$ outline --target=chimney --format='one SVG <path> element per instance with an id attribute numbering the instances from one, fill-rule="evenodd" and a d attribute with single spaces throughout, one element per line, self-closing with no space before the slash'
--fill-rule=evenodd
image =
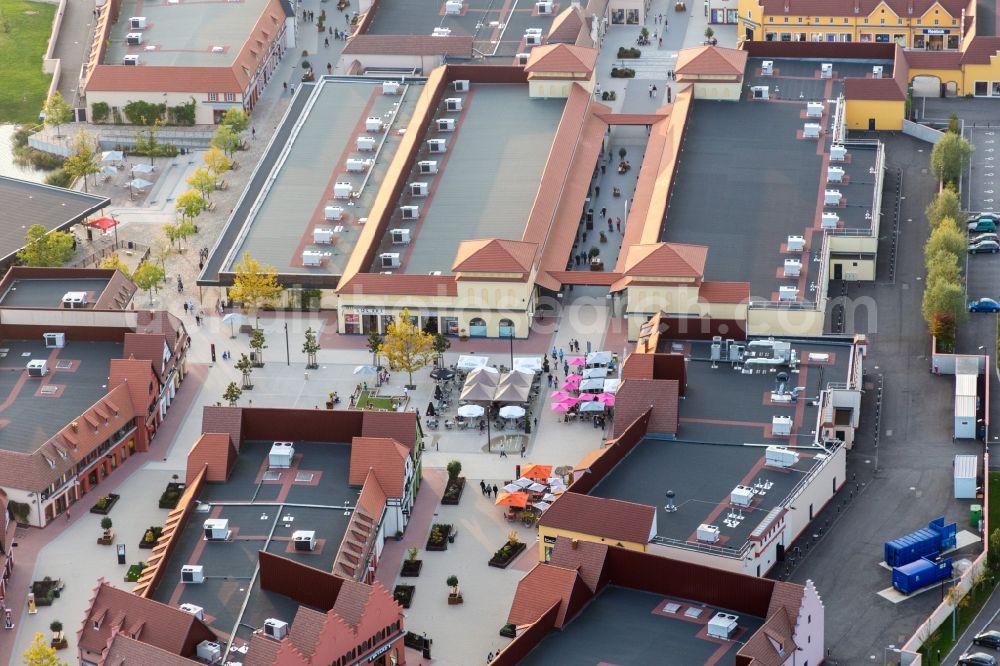
<path id="1" fill-rule="evenodd" d="M 578 547 L 579 541 L 576 539 L 572 539 L 571 542 L 571 548 L 575 551 Z"/>

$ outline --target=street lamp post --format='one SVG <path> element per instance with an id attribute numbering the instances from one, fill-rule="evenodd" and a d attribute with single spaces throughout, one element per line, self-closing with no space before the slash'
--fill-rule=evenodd
<path id="1" fill-rule="evenodd" d="M 894 645 L 890 645 L 885 647 L 883 653 L 884 660 L 883 661 L 884 666 L 888 666 L 889 662 L 889 652 L 894 653 L 897 655 L 901 654 L 902 650 Z"/>
<path id="2" fill-rule="evenodd" d="M 115 224 L 113 225 L 115 242 L 115 250 L 119 249 L 119 243 L 117 231 L 117 227 L 119 223 L 118 219 L 114 213 L 109 213 L 110 218 L 111 217 Z"/>

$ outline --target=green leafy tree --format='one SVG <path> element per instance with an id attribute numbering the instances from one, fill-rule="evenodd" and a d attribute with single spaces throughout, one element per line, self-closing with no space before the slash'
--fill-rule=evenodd
<path id="1" fill-rule="evenodd" d="M 962 285 L 961 272 L 958 257 L 950 252 L 944 251 L 940 251 L 926 258 L 927 274 L 926 281 L 928 288 L 940 282 Z"/>
<path id="2" fill-rule="evenodd" d="M 222 150 L 216 147 L 212 147 L 204 153 L 203 158 L 206 166 L 212 174 L 216 175 L 216 179 L 224 173 L 232 168 L 232 161 L 226 156 Z"/>
<path id="3" fill-rule="evenodd" d="M 929 328 L 933 330 L 940 321 L 936 318 L 940 315 L 952 316 L 955 322 L 961 321 L 965 314 L 965 292 L 961 284 L 941 280 L 933 284 L 929 284 L 924 293 L 922 305 L 922 311 Z"/>
<path id="4" fill-rule="evenodd" d="M 58 658 L 56 650 L 49 645 L 42 633 L 36 632 L 31 643 L 22 656 L 24 666 L 66 666 L 66 663 Z"/>
<path id="5" fill-rule="evenodd" d="M 137 268 L 132 277 L 133 282 L 141 289 L 146 290 L 152 304 L 152 297 L 153 291 L 165 278 L 165 272 L 163 268 L 155 263 L 146 261 Z"/>
<path id="6" fill-rule="evenodd" d="M 931 233 L 924 247 L 925 261 L 929 267 L 932 258 L 940 252 L 946 252 L 956 257 L 963 257 L 967 249 L 967 235 L 962 232 L 956 221 L 946 217 Z"/>
<path id="7" fill-rule="evenodd" d="M 177 196 L 175 207 L 185 220 L 192 220 L 206 210 L 207 204 L 201 193 L 192 189 L 184 192 Z"/>
<path id="8" fill-rule="evenodd" d="M 231 128 L 237 135 L 243 132 L 249 127 L 249 116 L 244 110 L 233 106 L 226 111 L 222 119 L 222 125 Z"/>
<path id="9" fill-rule="evenodd" d="M 61 125 L 68 123 L 72 119 L 73 111 L 69 104 L 65 101 L 61 94 L 57 91 L 50 96 L 43 105 L 44 123 L 47 125 L 56 127 L 57 137 L 61 137 Z"/>
<path id="10" fill-rule="evenodd" d="M 932 228 L 936 227 L 943 219 L 949 218 L 957 221 L 962 219 L 962 212 L 959 198 L 953 186 L 949 185 L 935 196 L 925 210 L 925 213 Z"/>
<path id="11" fill-rule="evenodd" d="M 1000 571 L 1000 527 L 994 528 L 989 537 L 988 566 L 994 572 Z"/>
<path id="12" fill-rule="evenodd" d="M 218 148 L 223 151 L 226 155 L 231 157 L 234 152 L 239 148 L 241 142 L 239 136 L 232 128 L 227 125 L 220 125 L 215 132 L 210 142 L 210 146 Z"/>
<path id="13" fill-rule="evenodd" d="M 25 245 L 17 254 L 18 260 L 22 265 L 34 267 L 61 267 L 72 257 L 74 249 L 74 238 L 70 232 L 54 231 L 48 232 L 40 223 L 29 226 L 26 236 Z"/>
<path id="14" fill-rule="evenodd" d="M 433 345 L 433 336 L 419 329 L 411 320 L 409 310 L 404 308 L 397 319 L 389 325 L 383 342 L 378 352 L 386 357 L 389 367 L 394 370 L 402 370 L 408 373 L 409 385 L 413 385 L 412 374 L 432 362 L 434 354 Z"/>
<path id="15" fill-rule="evenodd" d="M 967 141 L 959 135 L 947 131 L 934 146 L 931 155 L 931 168 L 936 177 L 944 183 L 955 183 L 969 165 L 974 147 Z"/>
<path id="16" fill-rule="evenodd" d="M 367 342 L 367 349 L 372 355 L 373 365 L 378 366 L 378 354 L 379 354 L 384 340 L 382 336 L 374 331 L 369 334 Z"/>
<path id="17" fill-rule="evenodd" d="M 244 251 L 242 261 L 234 266 L 235 275 L 233 284 L 228 290 L 229 297 L 234 301 L 241 303 L 245 312 L 253 312 L 255 316 L 255 328 L 259 328 L 259 312 L 261 308 L 273 306 L 279 297 L 283 288 L 277 281 L 277 271 L 273 266 L 262 264 Z"/>
<path id="18" fill-rule="evenodd" d="M 255 352 L 257 364 L 258 367 L 263 367 L 263 349 L 267 348 L 265 336 L 263 330 L 255 327 L 251 333 L 249 344 L 250 348 Z"/>
<path id="19" fill-rule="evenodd" d="M 442 362 L 443 354 L 450 349 L 451 344 L 449 339 L 444 335 L 440 333 L 434 334 L 433 344 L 433 348 L 439 364 Z"/>
<path id="20" fill-rule="evenodd" d="M 959 118 L 957 114 L 953 112 L 949 115 L 948 127 L 947 131 L 956 135 L 960 134 L 960 123 Z"/>
<path id="21" fill-rule="evenodd" d="M 85 192 L 88 191 L 87 177 L 99 173 L 101 168 L 97 156 L 98 144 L 90 134 L 81 129 L 74 137 L 70 144 L 70 154 L 64 162 L 63 168 L 66 173 L 73 178 L 83 178 Z"/>
<path id="22" fill-rule="evenodd" d="M 207 168 L 199 167 L 185 181 L 207 201 L 210 197 L 211 193 L 216 189 L 216 184 L 217 178 Z"/>
<path id="23" fill-rule="evenodd" d="M 305 340 L 303 344 L 302 350 L 307 356 L 307 368 L 312 369 L 318 368 L 317 354 L 320 349 L 320 345 L 318 341 L 316 332 L 310 326 L 305 332 Z"/>
<path id="24" fill-rule="evenodd" d="M 230 382 L 227 387 L 223 395 L 223 399 L 226 400 L 231 407 L 235 407 L 242 394 L 241 388 L 234 382 Z"/>
<path id="25" fill-rule="evenodd" d="M 251 377 L 254 365 L 250 360 L 247 354 L 241 354 L 240 358 L 235 365 L 236 369 L 240 371 L 242 375 L 242 390 L 249 390 L 253 388 Z"/>
<path id="26" fill-rule="evenodd" d="M 131 277 L 131 272 L 127 265 L 122 261 L 118 253 L 115 252 L 105 258 L 99 263 L 99 268 L 106 269 L 111 269 L 118 270 L 125 274 L 127 277 Z"/>

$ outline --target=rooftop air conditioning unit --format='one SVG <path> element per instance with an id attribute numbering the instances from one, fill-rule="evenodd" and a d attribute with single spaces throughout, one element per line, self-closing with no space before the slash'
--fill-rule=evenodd
<path id="1" fill-rule="evenodd" d="M 542 41 L 542 36 L 538 34 L 530 34 L 525 34 L 525 45 L 532 46 L 541 45 Z"/>
<path id="2" fill-rule="evenodd" d="M 384 81 L 382 84 L 382 91 L 384 95 L 395 95 L 399 94 L 400 83 L 396 81 Z"/>
<path id="3" fill-rule="evenodd" d="M 401 207 L 402 217 L 405 220 L 414 220 L 419 219 L 419 206 L 411 205 Z"/>
<path id="4" fill-rule="evenodd" d="M 803 138 L 819 138 L 821 128 L 820 124 L 812 123 L 805 123 L 803 130 Z"/>
<path id="5" fill-rule="evenodd" d="M 446 37 L 451 35 L 451 29 L 443 27 L 435 27 L 432 32 L 432 37 Z"/>
<path id="6" fill-rule="evenodd" d="M 126 36 L 126 43 L 129 45 L 138 45 L 142 43 L 142 32 L 135 32 L 133 33 L 128 33 Z"/>
<path id="7" fill-rule="evenodd" d="M 769 60 L 762 61 L 762 76 L 773 76 L 773 61 Z"/>
<path id="8" fill-rule="evenodd" d="M 410 190 L 411 196 L 416 197 L 424 197 L 428 195 L 429 191 L 429 184 L 425 182 L 415 182 L 410 184 Z"/>
<path id="9" fill-rule="evenodd" d="M 346 168 L 348 172 L 357 173 L 362 173 L 368 170 L 372 163 L 370 160 L 352 159 L 348 159 L 346 162 Z"/>
<path id="10" fill-rule="evenodd" d="M 743 485 L 737 485 L 731 492 L 731 496 L 730 500 L 733 505 L 745 507 L 750 505 L 754 496 L 754 494 L 751 488 Z"/>
<path id="11" fill-rule="evenodd" d="M 536 3 L 537 14 L 542 15 L 547 15 L 553 13 L 553 3 L 550 1 L 545 0 Z"/>
<path id="12" fill-rule="evenodd" d="M 427 141 L 428 145 L 429 152 L 434 153 L 442 153 L 446 152 L 446 141 L 443 139 L 432 139 Z"/>
<path id="13" fill-rule="evenodd" d="M 282 640 L 287 636 L 288 630 L 288 625 L 286 622 L 273 618 L 265 619 L 264 626 L 264 634 L 268 637 L 278 640 Z"/>
<path id="14" fill-rule="evenodd" d="M 199 620 L 204 621 L 204 610 L 202 607 L 189 603 L 179 604 L 179 609 L 184 612 L 193 615 Z"/>
<path id="15" fill-rule="evenodd" d="M 365 122 L 366 131 L 371 132 L 378 132 L 382 131 L 383 127 L 383 122 L 381 118 L 377 117 L 368 117 Z"/>
<path id="16" fill-rule="evenodd" d="M 68 292 L 63 296 L 62 301 L 63 306 L 67 308 L 82 308 L 87 306 L 87 292 L 81 291 L 76 292 Z"/>
<path id="17" fill-rule="evenodd" d="M 451 112 L 458 112 L 462 110 L 463 106 L 463 102 L 462 98 L 445 98 L 445 105 L 446 111 Z"/>
<path id="18" fill-rule="evenodd" d="M 779 301 L 786 302 L 796 301 L 798 297 L 798 288 L 793 286 L 779 286 Z"/>
<path id="19" fill-rule="evenodd" d="M 323 257 L 324 257 L 323 253 L 318 251 L 304 250 L 301 255 L 303 267 L 318 267 L 322 265 Z"/>
<path id="20" fill-rule="evenodd" d="M 883 78 L 883 74 L 884 68 L 880 65 L 875 65 L 872 69 L 872 78 L 879 79 Z"/>
<path id="21" fill-rule="evenodd" d="M 787 237 L 787 248 L 789 252 L 801 252 L 804 250 L 805 240 L 803 236 L 795 235 L 791 235 Z"/>
<path id="22" fill-rule="evenodd" d="M 204 538 L 207 541 L 225 541 L 231 536 L 231 532 L 228 519 L 208 519 L 203 522 Z"/>
<path id="23" fill-rule="evenodd" d="M 29 377 L 45 377 L 48 373 L 47 360 L 41 359 L 36 359 L 28 362 L 26 369 Z"/>
<path id="24" fill-rule="evenodd" d="M 801 273 L 802 262 L 797 259 L 784 259 L 784 269 L 783 273 L 785 277 L 798 277 Z"/>
<path id="25" fill-rule="evenodd" d="M 789 448 L 782 446 L 771 445 L 766 448 L 765 455 L 765 465 L 773 467 L 784 468 L 794 466 L 799 460 L 799 454 Z"/>
<path id="26" fill-rule="evenodd" d="M 824 205 L 829 206 L 836 206 L 840 205 L 842 198 L 842 193 L 838 190 L 825 190 L 824 195 Z"/>
<path id="27" fill-rule="evenodd" d="M 468 92 L 470 89 L 470 80 L 457 80 L 453 82 L 453 87 L 456 92 Z"/>
<path id="28" fill-rule="evenodd" d="M 738 616 L 731 614 L 722 612 L 718 612 L 715 616 L 710 619 L 707 626 L 707 635 L 710 637 L 728 640 L 738 628 Z"/>
<path id="29" fill-rule="evenodd" d="M 530 55 L 529 53 L 517 53 L 516 56 L 517 64 L 521 66 L 526 65 Z"/>
<path id="30" fill-rule="evenodd" d="M 836 166 L 829 166 L 827 172 L 827 182 L 832 183 L 839 183 L 843 182 L 845 171 L 843 168 Z"/>
<path id="31" fill-rule="evenodd" d="M 410 240 L 410 230 L 408 229 L 397 228 L 391 230 L 391 240 L 394 245 L 402 245 L 409 244 Z"/>
<path id="32" fill-rule="evenodd" d="M 807 102 L 806 116 L 809 118 L 821 118 L 823 113 L 824 107 L 823 103 L 819 102 Z"/>
<path id="33" fill-rule="evenodd" d="M 199 565 L 185 565 L 181 567 L 181 582 L 188 584 L 202 584 L 205 579 L 203 571 L 203 566 Z"/>
<path id="34" fill-rule="evenodd" d="M 777 437 L 786 437 L 791 435 L 792 422 L 792 418 L 788 416 L 772 416 L 772 434 Z"/>
<path id="35" fill-rule="evenodd" d="M 49 333 L 44 333 L 43 338 L 46 348 L 64 348 L 66 344 L 66 338 L 65 333 L 59 332 L 51 332 Z"/>
<path id="36" fill-rule="evenodd" d="M 398 268 L 400 265 L 400 255 L 397 253 L 384 253 L 380 255 L 381 268 Z"/>
<path id="37" fill-rule="evenodd" d="M 438 173 L 438 165 L 436 161 L 419 161 L 418 164 L 418 170 L 420 174 L 434 174 Z"/>
<path id="38" fill-rule="evenodd" d="M 199 660 L 211 664 L 215 664 L 220 662 L 222 658 L 222 652 L 220 644 L 216 642 L 205 640 L 198 644 L 196 653 Z"/>
<path id="39" fill-rule="evenodd" d="M 295 551 L 313 551 L 316 545 L 315 531 L 309 530 L 298 530 L 293 532 L 292 537 Z"/>
<path id="40" fill-rule="evenodd" d="M 840 217 L 835 213 L 830 213 L 824 212 L 821 216 L 821 229 L 838 229 Z"/>
<path id="41" fill-rule="evenodd" d="M 847 151 L 845 147 L 841 145 L 832 145 L 830 148 L 830 157 L 831 161 L 845 161 L 847 153 Z"/>
<path id="42" fill-rule="evenodd" d="M 752 86 L 751 89 L 752 95 L 752 99 L 769 100 L 769 86 Z"/>
<path id="43" fill-rule="evenodd" d="M 270 469 L 286 469 L 291 467 L 292 462 L 294 455 L 294 447 L 292 442 L 275 441 L 272 445 L 269 454 L 268 460 Z"/>
<path id="44" fill-rule="evenodd" d="M 460 15 L 462 12 L 464 7 L 463 3 L 459 0 L 448 0 L 445 4 L 445 13 L 448 15 Z"/>
<path id="45" fill-rule="evenodd" d="M 343 213 L 343 208 L 338 206 L 326 206 L 324 209 L 324 216 L 326 220 L 341 220 Z"/>
<path id="46" fill-rule="evenodd" d="M 129 25 L 131 30 L 143 30 L 147 28 L 147 17 L 131 17 L 129 20 Z"/>
<path id="47" fill-rule="evenodd" d="M 701 542 L 714 543 L 718 542 L 720 537 L 720 532 L 718 527 L 714 525 L 701 524 L 697 529 L 696 534 L 697 540 Z"/>
<path id="48" fill-rule="evenodd" d="M 542 29 L 540 28 L 528 28 L 524 31 L 526 35 L 531 34 L 533 34 L 541 36 L 542 34 Z"/>
<path id="49" fill-rule="evenodd" d="M 368 152 L 375 151 L 376 141 L 373 137 L 363 136 L 357 137 L 356 146 L 358 151 Z"/>
<path id="50" fill-rule="evenodd" d="M 441 118 L 437 120 L 437 127 L 439 131 L 446 132 L 451 132 L 455 130 L 456 123 L 454 119 L 448 118 Z"/>
<path id="51" fill-rule="evenodd" d="M 123 57 L 123 65 L 130 66 L 136 66 L 139 64 L 140 58 L 138 54 L 130 54 Z"/>
<path id="52" fill-rule="evenodd" d="M 334 197 L 337 199 L 350 199 L 354 188 L 350 182 L 342 181 L 337 181 L 334 186 Z"/>
<path id="53" fill-rule="evenodd" d="M 832 63 L 821 63 L 821 79 L 828 79 L 832 78 Z"/>
<path id="54" fill-rule="evenodd" d="M 334 234 L 334 232 L 332 228 L 317 227 L 313 229 L 313 242 L 317 244 L 331 244 Z"/>

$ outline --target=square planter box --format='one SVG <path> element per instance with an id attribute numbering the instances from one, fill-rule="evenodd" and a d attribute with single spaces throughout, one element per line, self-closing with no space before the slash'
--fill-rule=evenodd
<path id="1" fill-rule="evenodd" d="M 448 536 L 451 532 L 451 525 L 440 525 L 443 538 L 441 543 L 436 543 L 432 542 L 430 536 L 428 536 L 428 540 L 425 546 L 425 550 L 430 551 L 445 551 L 448 547 Z"/>
<path id="2" fill-rule="evenodd" d="M 465 486 L 465 477 L 459 477 L 453 481 L 449 480 L 446 486 L 441 502 L 444 505 L 458 505 Z"/>
<path id="3" fill-rule="evenodd" d="M 103 509 L 99 508 L 96 503 L 90 510 L 91 513 L 102 515 L 107 515 L 120 498 L 117 494 L 110 493 L 104 496 L 109 500 Z"/>
<path id="4" fill-rule="evenodd" d="M 415 586 L 402 584 L 403 585 L 396 585 L 393 594 L 393 598 L 405 609 L 410 608 L 415 590 Z"/>
<path id="5" fill-rule="evenodd" d="M 422 567 L 422 560 L 404 560 L 402 566 L 400 574 L 401 577 L 418 577 Z"/>
<path id="6" fill-rule="evenodd" d="M 504 569 L 526 549 L 526 543 L 519 543 L 513 548 L 512 548 L 506 558 L 498 556 L 500 554 L 495 554 L 488 562 L 489 566 Z"/>

